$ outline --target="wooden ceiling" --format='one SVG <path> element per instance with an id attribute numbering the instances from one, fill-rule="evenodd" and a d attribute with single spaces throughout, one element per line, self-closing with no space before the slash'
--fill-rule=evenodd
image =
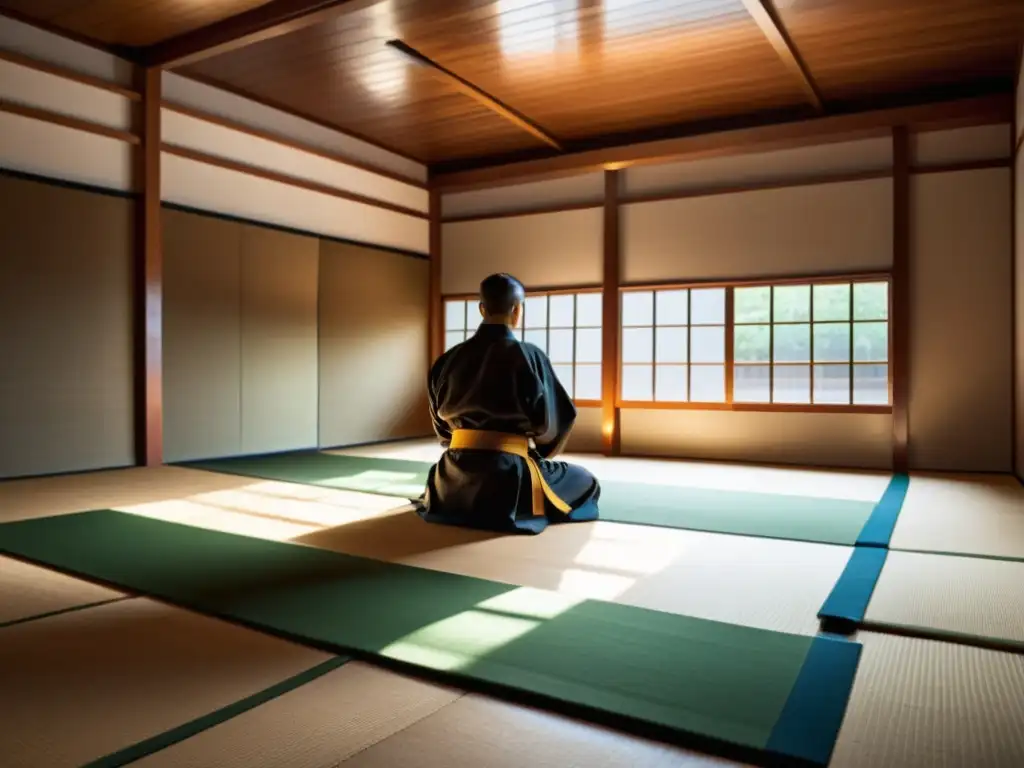
<path id="1" fill-rule="evenodd" d="M 186 61 L 179 72 L 340 128 L 444 170 L 513 157 L 541 156 L 745 121 L 766 121 L 1011 89 L 1024 29 L 1024 0 L 358 0 L 272 0 L 0 0 L 0 7 L 105 43 L 141 47 L 198 40 L 205 25 L 214 24 L 219 35 L 189 49 L 193 56 L 157 56 L 157 63 Z M 242 43 L 227 44 L 236 13 L 255 22 L 235 26 Z M 394 39 L 415 50 L 411 55 L 386 44 Z"/>

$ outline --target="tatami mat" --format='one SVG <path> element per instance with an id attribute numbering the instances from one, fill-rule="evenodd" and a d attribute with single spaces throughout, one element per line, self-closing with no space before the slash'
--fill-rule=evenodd
<path id="1" fill-rule="evenodd" d="M 741 764 L 635 738 L 572 720 L 470 694 L 413 726 L 344 762 L 344 768 L 523 768 L 722 768 Z"/>
<path id="2" fill-rule="evenodd" d="M 100 508 L 108 508 L 163 520 L 272 540 L 286 540 L 328 527 L 363 518 L 393 508 L 402 501 L 370 494 L 261 480 L 169 466 L 106 471 L 54 477 L 36 478 L 0 483 L 0 522 L 49 516 Z"/>
<path id="3" fill-rule="evenodd" d="M 1024 559 L 1024 486 L 1010 475 L 938 475 L 914 473 L 890 545 L 892 549 L 955 553 L 968 555 Z"/>
<path id="4" fill-rule="evenodd" d="M 865 621 L 874 624 L 889 624 L 901 627 L 1016 643 L 1024 650 L 1024 562 L 1019 562 L 890 551 L 865 615 Z"/>
<path id="5" fill-rule="evenodd" d="M 501 536 L 464 529 L 426 524 L 410 511 L 377 517 L 303 536 L 294 541 L 326 549 L 524 586 L 558 591 L 573 596 L 606 600 L 696 617 L 785 632 L 812 635 L 818 631 L 817 611 L 846 565 L 851 549 L 834 546 L 607 523 L 552 526 L 537 537 Z"/>
<path id="6" fill-rule="evenodd" d="M 121 598 L 123 593 L 60 574 L 53 571 L 0 555 L 0 626 L 73 608 Z"/>
<path id="7" fill-rule="evenodd" d="M 0 631 L 0 761 L 5 768 L 72 768 L 122 749 L 235 702 L 304 671 L 329 658 L 327 654 L 144 599 L 132 599 L 6 627 Z"/>
<path id="8" fill-rule="evenodd" d="M 862 632 L 856 638 L 864 647 L 852 696 L 829 768 L 1020 768 L 1024 763 L 1024 656 L 925 640 Z"/>
<path id="9" fill-rule="evenodd" d="M 226 722 L 132 764 L 140 768 L 318 768 L 334 766 L 458 700 L 462 692 L 405 677 L 358 662 L 351 662 L 342 667 Z M 406 766 L 415 761 L 414 756 L 406 755 Z"/>
<path id="10" fill-rule="evenodd" d="M 566 454 L 558 458 L 585 466 L 603 480 L 684 486 L 693 488 L 751 492 L 876 502 L 881 498 L 892 476 L 890 472 L 859 470 L 827 470 L 762 466 L 712 462 L 601 456 L 597 454 Z M 339 449 L 326 452 L 335 454 L 435 462 L 443 451 L 436 440 L 425 439 Z"/>

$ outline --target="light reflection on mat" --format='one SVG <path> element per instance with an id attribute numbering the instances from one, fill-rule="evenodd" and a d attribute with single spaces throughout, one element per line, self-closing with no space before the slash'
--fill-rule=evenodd
<path id="1" fill-rule="evenodd" d="M 543 621 L 552 619 L 581 603 L 583 599 L 524 587 L 483 601 L 474 608 L 444 619 L 422 628 L 386 646 L 381 652 L 383 656 L 446 671 L 456 671 L 469 665 L 501 647 L 525 635 L 539 626 Z"/>

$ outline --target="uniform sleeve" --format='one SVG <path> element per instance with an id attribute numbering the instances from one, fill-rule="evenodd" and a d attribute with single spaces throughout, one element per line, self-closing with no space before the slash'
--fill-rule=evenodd
<path id="1" fill-rule="evenodd" d="M 534 430 L 534 441 L 538 452 L 542 458 L 551 458 L 562 452 L 574 426 L 577 414 L 574 404 L 556 375 L 546 354 L 538 348 L 531 345 L 526 349 L 532 381 L 524 383 L 528 386 L 520 388 L 531 394 L 526 410 L 530 415 Z"/>
<path id="2" fill-rule="evenodd" d="M 444 448 L 448 447 L 451 441 L 452 435 L 448 425 L 438 416 L 438 375 L 444 356 L 441 357 L 430 370 L 427 383 L 429 411 L 434 431 Z"/>

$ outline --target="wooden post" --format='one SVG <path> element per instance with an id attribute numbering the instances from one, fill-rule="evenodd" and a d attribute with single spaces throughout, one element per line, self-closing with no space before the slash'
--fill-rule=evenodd
<path id="1" fill-rule="evenodd" d="M 137 123 L 141 140 L 136 150 L 135 171 L 138 198 L 135 222 L 137 236 L 135 269 L 136 313 L 135 339 L 136 461 L 141 466 L 160 466 L 163 462 L 162 346 L 162 313 L 163 269 L 160 183 L 161 165 L 161 70 L 137 68 L 136 73 L 141 98 Z"/>
<path id="2" fill-rule="evenodd" d="M 441 225 L 441 194 L 432 188 L 430 192 L 429 209 L 429 306 L 428 314 L 429 320 L 428 369 L 442 353 L 444 348 L 444 309 L 441 297 L 441 270 L 442 248 Z"/>
<path id="3" fill-rule="evenodd" d="M 890 305 L 891 340 L 890 373 L 893 427 L 893 472 L 908 471 L 909 415 L 908 417 L 911 300 L 910 281 L 911 240 L 910 215 L 910 142 L 908 129 L 902 126 L 893 129 L 894 174 L 893 197 L 894 206 L 893 215 L 893 258 Z"/>
<path id="4" fill-rule="evenodd" d="M 619 170 L 605 170 L 603 262 L 602 373 L 602 450 L 605 455 L 613 456 L 620 454 L 620 412 L 618 406 L 619 383 L 620 299 L 619 289 L 620 285 Z"/>

